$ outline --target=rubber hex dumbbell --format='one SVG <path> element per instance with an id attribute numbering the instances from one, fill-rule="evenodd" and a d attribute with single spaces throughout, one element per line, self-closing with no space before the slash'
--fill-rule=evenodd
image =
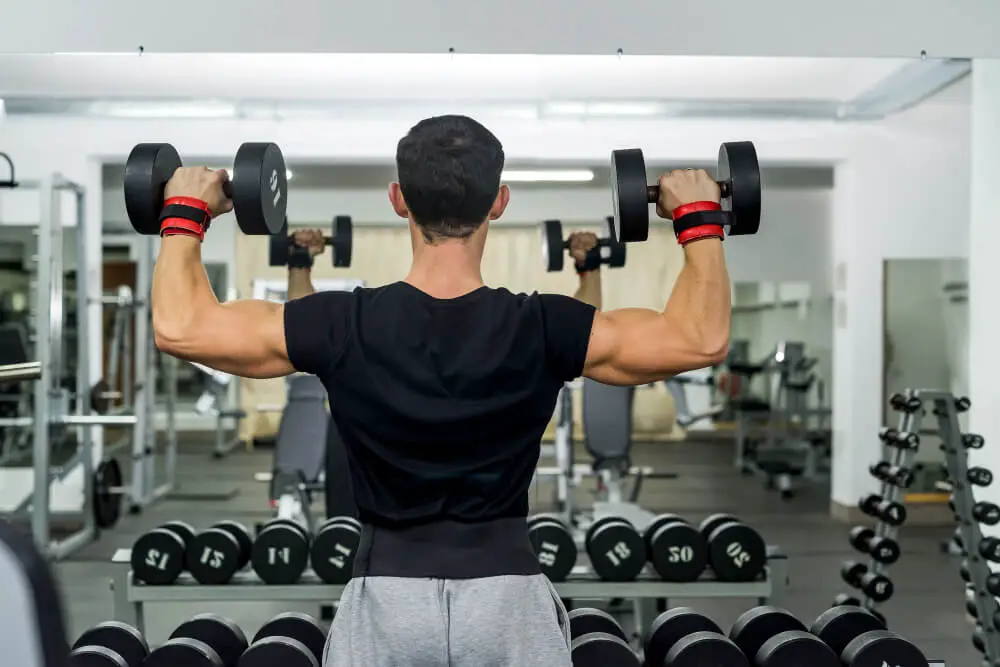
<path id="1" fill-rule="evenodd" d="M 788 611 L 773 606 L 760 606 L 747 611 L 738 618 L 730 630 L 729 637 L 757 667 L 786 667 L 790 665 L 808 665 L 812 667 L 840 667 L 839 658 L 829 646 L 820 639 L 807 631 L 803 623 Z"/>
<path id="2" fill-rule="evenodd" d="M 891 538 L 886 536 L 878 537 L 873 529 L 863 526 L 857 526 L 851 529 L 849 537 L 851 545 L 859 551 L 870 556 L 878 562 L 885 564 L 891 564 L 896 562 L 900 555 L 900 548 L 897 542 Z"/>
<path id="3" fill-rule="evenodd" d="M 993 480 L 993 474 L 989 469 L 976 466 L 968 469 L 966 477 L 968 482 L 974 486 L 983 487 L 987 487 L 991 485 Z"/>
<path id="4" fill-rule="evenodd" d="M 881 481 L 885 482 L 902 489 L 910 488 L 914 480 L 914 474 L 912 470 L 903 466 L 892 465 L 886 461 L 880 461 L 870 466 L 869 471 L 872 476 Z"/>
<path id="5" fill-rule="evenodd" d="M 557 220 L 546 220 L 543 224 L 541 232 L 542 238 L 542 255 L 545 268 L 549 273 L 563 270 L 565 257 L 570 247 L 569 239 L 564 239 L 561 221 Z M 590 251 L 598 255 L 601 264 L 614 268 L 619 268 L 625 265 L 626 259 L 626 247 L 624 243 L 616 241 L 611 230 L 613 226 L 613 218 L 608 217 L 605 222 L 605 233 L 599 237 L 597 246 Z"/>
<path id="6" fill-rule="evenodd" d="M 840 607 L 830 609 L 819 616 L 810 627 L 810 631 L 824 642 L 839 656 L 843 665 L 861 667 L 891 665 L 895 667 L 926 667 L 927 659 L 915 645 L 899 636 L 886 630 L 884 619 L 869 611 L 858 607 Z"/>
<path id="7" fill-rule="evenodd" d="M 867 515 L 878 519 L 892 526 L 899 526 L 905 523 L 907 516 L 906 508 L 901 503 L 885 500 L 879 494 L 868 494 L 859 500 L 858 507 L 860 511 Z"/>
<path id="8" fill-rule="evenodd" d="M 891 409 L 901 412 L 910 413 L 914 413 L 918 411 L 922 408 L 922 400 L 916 397 L 907 397 L 897 392 L 890 397 L 889 401 Z"/>
<path id="9" fill-rule="evenodd" d="M 310 552 L 310 536 L 306 528 L 291 519 L 276 518 L 267 522 L 256 536 L 251 550 L 250 563 L 257 576 L 265 583 L 273 585 L 290 585 L 298 581 L 308 565 Z"/>
<path id="10" fill-rule="evenodd" d="M 241 655 L 249 646 L 243 631 L 232 621 L 216 614 L 200 614 L 184 622 L 172 633 L 167 641 L 151 651 L 141 667 L 176 667 L 180 665 L 187 667 L 236 667 Z"/>
<path id="11" fill-rule="evenodd" d="M 284 159 L 278 146 L 272 143 L 244 143 L 237 151 L 231 180 L 224 184 L 223 191 L 233 202 L 237 221 L 243 233 L 250 235 L 265 235 L 277 233 L 284 223 L 287 204 L 287 177 Z M 175 147 L 165 143 L 136 144 L 127 159 L 124 178 L 124 194 L 127 214 L 134 231 L 144 235 L 159 235 L 161 230 L 161 215 L 168 215 L 170 211 L 164 211 L 164 187 L 175 171 L 183 165 Z M 183 211 L 178 211 L 178 217 L 187 217 Z"/>
<path id="12" fill-rule="evenodd" d="M 708 565 L 708 545 L 700 531 L 692 526 L 683 518 L 674 514 L 664 514 L 656 517 L 643 533 L 647 548 L 647 558 L 661 578 L 666 581 L 679 582 L 691 582 L 697 580 Z"/>
<path id="13" fill-rule="evenodd" d="M 621 517 L 607 516 L 595 521 L 589 526 L 585 536 L 585 543 L 592 569 L 603 581 L 632 581 L 640 574 L 646 564 L 646 546 L 644 540 L 629 521 Z"/>
<path id="14" fill-rule="evenodd" d="M 218 585 L 228 583 L 236 572 L 245 567 L 250 558 L 253 541 L 246 527 L 238 522 L 227 520 L 218 522 L 211 527 L 195 535 L 188 544 L 185 553 L 185 561 L 189 572 L 200 583 L 206 585 Z"/>
<path id="15" fill-rule="evenodd" d="M 725 636 L 714 621 L 688 607 L 675 607 L 659 615 L 652 623 L 644 653 L 644 667 L 701 667 L 705 665 L 724 665 L 728 667 L 748 667 L 747 658 L 734 642 Z"/>
<path id="16" fill-rule="evenodd" d="M 721 191 L 723 215 L 720 219 L 720 225 L 729 225 L 728 235 L 755 234 L 760 224 L 761 190 L 759 165 L 753 142 L 728 142 L 720 147 L 716 176 Z M 649 219 L 649 205 L 659 200 L 659 185 L 647 185 L 646 167 L 642 151 L 638 149 L 613 150 L 611 161 L 614 213 L 613 238 L 621 242 L 645 241 L 648 237 Z"/>
<path id="17" fill-rule="evenodd" d="M 333 249 L 332 256 L 332 263 L 335 268 L 349 267 L 351 262 L 353 243 L 353 224 L 350 216 L 337 216 L 333 219 L 331 236 L 324 236 L 324 245 L 329 246 Z M 287 266 L 291 254 L 298 251 L 309 252 L 304 248 L 300 248 L 294 244 L 294 237 L 288 233 L 288 224 L 286 219 L 282 229 L 270 237 L 269 256 L 269 266 Z"/>
<path id="18" fill-rule="evenodd" d="M 165 585 L 174 583 L 185 567 L 185 552 L 188 544 L 195 535 L 195 530 L 188 524 L 178 521 L 171 521 L 145 533 L 136 540 L 131 551 L 130 562 L 134 577 L 144 583 L 154 585 Z"/>
<path id="19" fill-rule="evenodd" d="M 715 514 L 704 519 L 699 525 L 699 531 L 706 541 L 708 548 L 708 563 L 717 578 L 722 581 L 743 582 L 756 580 L 762 573 L 767 563 L 767 550 L 765 542 L 758 532 L 743 523 L 734 516 L 726 514 Z"/>
<path id="20" fill-rule="evenodd" d="M 571 637 L 578 637 L 593 633 L 603 633 L 616 636 L 627 642 L 629 638 L 614 617 L 602 610 L 594 608 L 588 608 L 580 607 L 568 612 L 569 625 Z"/>
<path id="21" fill-rule="evenodd" d="M 319 667 L 322 663 L 327 634 L 321 625 L 311 616 L 298 612 L 285 612 L 271 619 L 262 626 L 255 636 L 251 645 L 239 658 L 238 667 L 273 667 L 277 665 L 284 667 Z"/>
<path id="22" fill-rule="evenodd" d="M 905 431 L 898 431 L 897 429 L 889 427 L 882 427 L 879 432 L 879 437 L 884 445 L 898 448 L 915 450 L 919 448 L 920 441 L 919 434 Z"/>
<path id="23" fill-rule="evenodd" d="M 68 663 L 70 667 L 95 667 L 99 666 L 116 667 L 140 667 L 150 652 L 147 642 L 136 628 L 117 621 L 108 621 L 97 625 L 85 631 L 73 644 Z"/>
<path id="24" fill-rule="evenodd" d="M 850 560 L 843 563 L 841 569 L 842 580 L 850 586 L 861 591 L 869 598 L 875 602 L 881 603 L 891 598 L 894 592 L 893 582 L 886 575 L 871 572 L 865 564 L 856 561 Z"/>
<path id="25" fill-rule="evenodd" d="M 345 585 L 352 577 L 354 559 L 361 540 L 362 526 L 358 520 L 349 516 L 330 517 L 317 529 L 310 548 L 310 560 L 313 571 L 325 583 L 335 585 Z"/>
<path id="26" fill-rule="evenodd" d="M 538 559 L 542 571 L 552 582 L 561 582 L 566 580 L 576 563 L 578 552 L 572 533 L 560 516 L 552 514 L 540 514 L 528 518 L 528 530 L 529 540 Z"/>
<path id="27" fill-rule="evenodd" d="M 574 667 L 605 667 L 609 665 L 624 667 L 640 667 L 640 662 L 638 657 L 628 644 L 626 634 L 614 618 L 604 612 L 594 609 L 576 609 L 569 613 L 571 642 L 571 658 Z"/>

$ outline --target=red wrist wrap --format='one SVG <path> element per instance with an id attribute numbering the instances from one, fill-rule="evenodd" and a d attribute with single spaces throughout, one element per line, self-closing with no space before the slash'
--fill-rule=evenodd
<path id="1" fill-rule="evenodd" d="M 677 234 L 678 243 L 683 246 L 693 241 L 705 238 L 724 238 L 724 228 L 720 225 L 706 224 L 687 228 Z M 721 211 L 721 204 L 711 201 L 697 201 L 680 206 L 673 210 L 671 216 L 674 221 L 692 213 L 712 211 Z"/>
<path id="2" fill-rule="evenodd" d="M 671 217 L 675 221 L 682 217 L 691 213 L 703 211 L 717 211 L 722 209 L 719 203 L 711 201 L 697 201 L 682 205 L 673 210 Z"/>
<path id="3" fill-rule="evenodd" d="M 205 214 L 206 225 L 187 218 L 173 217 L 165 218 L 161 223 L 161 237 L 180 235 L 191 236 L 203 241 L 208 222 L 211 216 L 208 204 L 201 200 L 189 197 L 171 197 L 164 202 L 164 207 L 171 206 L 181 206 L 195 209 Z"/>

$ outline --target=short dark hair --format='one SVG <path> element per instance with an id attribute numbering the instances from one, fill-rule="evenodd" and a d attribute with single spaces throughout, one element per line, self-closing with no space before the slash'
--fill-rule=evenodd
<path id="1" fill-rule="evenodd" d="M 425 119 L 416 124 L 397 144 L 396 159 L 399 185 L 410 213 L 430 243 L 437 238 L 468 238 L 484 222 L 498 193 L 505 157 L 501 143 L 486 127 L 469 117 L 458 115 L 445 115 Z"/>

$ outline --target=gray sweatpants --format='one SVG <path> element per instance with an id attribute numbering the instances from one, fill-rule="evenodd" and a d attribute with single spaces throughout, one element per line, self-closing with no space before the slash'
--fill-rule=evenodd
<path id="1" fill-rule="evenodd" d="M 571 667 L 567 613 L 552 585 L 544 575 L 519 576 L 509 575 L 475 579 L 400 578 L 379 576 L 354 578 L 345 587 L 327 642 L 323 667 Z"/>

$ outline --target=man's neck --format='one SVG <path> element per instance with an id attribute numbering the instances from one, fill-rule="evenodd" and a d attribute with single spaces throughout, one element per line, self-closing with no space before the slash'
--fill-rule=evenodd
<path id="1" fill-rule="evenodd" d="M 410 271 L 404 280 L 424 292 L 436 298 L 448 299 L 464 295 L 484 285 L 480 266 L 481 258 L 469 245 L 456 241 L 446 241 L 432 245 L 426 244 L 416 249 Z"/>

